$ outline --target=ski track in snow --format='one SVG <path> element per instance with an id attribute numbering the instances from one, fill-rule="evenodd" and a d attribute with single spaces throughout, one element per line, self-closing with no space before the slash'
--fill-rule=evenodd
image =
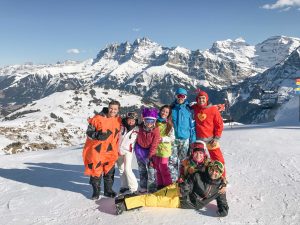
<path id="1" fill-rule="evenodd" d="M 199 211 L 179 209 L 153 208 L 144 208 L 124 213 L 119 216 L 114 215 L 114 200 L 109 198 L 102 198 L 96 201 L 89 200 L 91 193 L 91 188 L 88 182 L 88 177 L 83 176 L 83 167 L 81 159 L 81 147 L 77 147 L 47 151 L 32 152 L 13 155 L 0 155 L 0 224 L 11 225 L 27 225 L 31 224 L 38 225 L 47 224 L 51 225 L 66 224 L 92 224 L 157 224 L 161 225 L 178 224 L 247 224 L 292 224 L 296 225 L 300 224 L 300 154 L 299 150 L 300 142 L 299 136 L 300 130 L 300 125 L 285 127 L 274 124 L 260 125 L 226 127 L 221 142 L 222 150 L 224 154 L 229 182 L 228 189 L 229 215 L 224 218 L 218 218 L 215 213 L 217 209 L 215 201 L 211 202 L 208 206 Z M 116 172 L 114 188 L 117 192 L 120 185 L 119 173 Z M 134 171 L 137 175 L 137 165 L 134 161 Z"/>

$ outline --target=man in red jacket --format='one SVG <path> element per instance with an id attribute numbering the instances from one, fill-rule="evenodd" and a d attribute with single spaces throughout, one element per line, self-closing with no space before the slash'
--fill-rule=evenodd
<path id="1" fill-rule="evenodd" d="M 217 160 L 225 164 L 224 160 L 223 155 L 220 149 L 219 140 L 221 137 L 223 129 L 223 121 L 221 116 L 216 106 L 209 103 L 209 98 L 207 93 L 201 90 L 200 90 L 196 98 L 197 104 L 191 106 L 194 111 L 194 117 L 196 124 L 196 136 L 197 140 L 204 141 L 207 145 L 210 157 L 213 161 Z M 225 170 L 222 176 L 225 180 L 226 175 Z"/>

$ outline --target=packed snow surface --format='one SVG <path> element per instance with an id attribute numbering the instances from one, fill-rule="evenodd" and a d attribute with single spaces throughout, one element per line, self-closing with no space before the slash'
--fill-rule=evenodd
<path id="1" fill-rule="evenodd" d="M 83 175 L 83 168 L 81 156 L 82 145 L 64 149 L 23 153 L 14 155 L 0 155 L 0 224 L 11 225 L 47 224 L 51 225 L 72 224 L 76 225 L 113 224 L 131 225 L 136 224 L 181 224 L 231 224 L 292 224 L 296 225 L 300 224 L 300 141 L 299 137 L 300 131 L 300 124 L 298 120 L 298 107 L 292 105 L 298 101 L 296 97 L 281 110 L 277 117 L 277 121 L 273 123 L 254 125 L 240 125 L 226 126 L 221 141 L 221 145 L 225 158 L 229 183 L 227 194 L 230 209 L 228 217 L 222 218 L 216 217 L 216 201 L 212 202 L 205 208 L 200 211 L 179 209 L 153 208 L 142 208 L 138 210 L 126 212 L 119 216 L 115 216 L 114 199 L 103 197 L 99 200 L 95 201 L 90 200 L 91 188 L 88 182 L 88 178 Z M 114 188 L 117 192 L 120 184 L 119 172 L 116 172 Z M 133 161 L 134 172 L 138 175 L 136 160 Z"/>

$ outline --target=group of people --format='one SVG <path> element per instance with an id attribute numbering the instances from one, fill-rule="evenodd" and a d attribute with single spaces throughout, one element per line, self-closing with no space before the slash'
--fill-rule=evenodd
<path id="1" fill-rule="evenodd" d="M 117 215 L 126 210 L 134 209 L 142 206 L 173 207 L 200 209 L 212 200 L 217 199 L 218 216 L 226 216 L 229 210 L 226 198 L 226 176 L 224 160 L 219 143 L 223 128 L 223 120 L 217 108 L 209 102 L 209 98 L 206 92 L 199 90 L 195 102 L 190 104 L 187 100 L 187 90 L 180 88 L 176 90 L 174 103 L 167 105 L 163 105 L 160 109 L 143 107 L 141 114 L 141 123 L 137 122 L 139 117 L 135 111 L 128 112 L 124 118 L 119 117 L 120 103 L 117 101 L 110 101 L 108 109 L 104 110 L 88 120 L 87 138 L 83 151 L 83 159 L 85 167 L 85 174 L 90 176 L 90 183 L 93 188 L 92 199 L 99 199 L 100 191 L 102 176 L 104 181 L 104 196 L 115 198 Z M 112 188 L 114 180 L 115 163 L 119 169 L 121 180 L 121 185 L 118 197 Z M 138 166 L 140 180 L 139 185 L 131 166 L 134 153 L 135 154 Z"/>

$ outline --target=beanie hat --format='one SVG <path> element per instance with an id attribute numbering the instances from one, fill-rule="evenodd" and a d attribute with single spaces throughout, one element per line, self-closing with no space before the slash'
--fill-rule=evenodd
<path id="1" fill-rule="evenodd" d="M 208 166 L 208 170 L 212 170 L 210 169 L 216 170 L 216 168 L 219 172 L 219 177 L 221 177 L 223 173 L 225 168 L 224 167 L 223 163 L 220 163 L 222 162 L 215 160 L 217 161 L 212 161 Z"/>
<path id="2" fill-rule="evenodd" d="M 158 110 L 155 108 L 142 108 L 142 113 L 143 119 L 152 119 L 156 120 L 158 117 Z"/>
<path id="3" fill-rule="evenodd" d="M 204 91 L 199 89 L 198 92 L 196 99 L 197 103 L 199 103 L 199 97 L 201 96 L 205 96 L 206 98 L 206 102 L 208 102 L 209 98 L 208 94 Z"/>
<path id="4" fill-rule="evenodd" d="M 181 94 L 187 96 L 187 91 L 183 88 L 178 88 L 175 93 L 176 95 Z"/>

